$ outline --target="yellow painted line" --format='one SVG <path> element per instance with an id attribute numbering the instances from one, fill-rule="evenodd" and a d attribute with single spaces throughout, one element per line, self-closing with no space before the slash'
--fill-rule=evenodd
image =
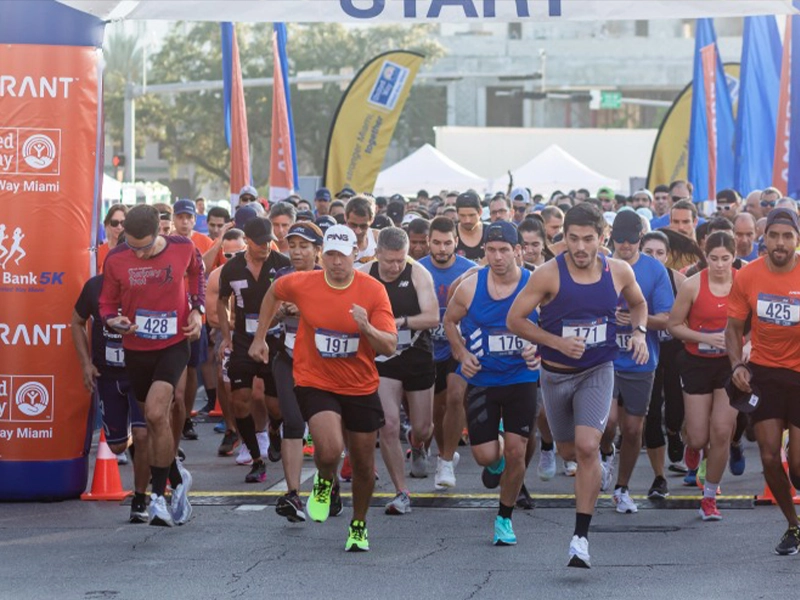
<path id="1" fill-rule="evenodd" d="M 269 498 L 282 496 L 284 492 L 278 491 L 191 491 L 191 497 L 260 497 Z M 440 499 L 445 500 L 478 500 L 495 499 L 499 498 L 499 493 L 448 494 L 426 493 L 411 493 L 412 498 Z M 532 494 L 533 500 L 575 500 L 574 494 Z M 698 495 L 671 495 L 666 499 L 666 503 L 672 500 L 687 501 L 699 501 L 702 497 Z M 734 500 L 755 500 L 754 495 L 719 495 L 717 499 L 721 501 Z M 373 497 L 382 498 L 393 498 L 395 493 L 378 492 L 373 493 Z M 644 495 L 633 495 L 632 499 L 643 500 L 649 499 Z M 352 492 L 341 492 L 342 497 L 352 497 Z M 598 498 L 610 500 L 612 495 L 604 494 Z"/>

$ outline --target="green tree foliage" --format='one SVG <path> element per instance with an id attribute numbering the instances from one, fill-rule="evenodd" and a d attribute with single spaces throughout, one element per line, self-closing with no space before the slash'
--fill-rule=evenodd
<path id="1" fill-rule="evenodd" d="M 137 101 L 137 134 L 161 143 L 161 156 L 172 164 L 193 163 L 199 168 L 200 178 L 228 182 L 229 154 L 224 135 L 222 90 L 147 96 Z M 356 72 L 375 55 L 393 49 L 416 50 L 426 55 L 427 66 L 443 54 L 443 48 L 432 39 L 430 26 L 393 26 L 362 28 L 346 28 L 338 24 L 289 25 L 289 48 L 290 76 L 302 71 L 319 71 L 331 75 L 348 68 Z M 148 78 L 150 84 L 222 79 L 220 26 L 215 23 L 178 23 L 170 31 L 158 52 L 151 57 Z M 321 174 L 331 122 L 343 92 L 338 84 L 325 84 L 321 90 L 299 90 L 293 85 L 291 89 L 300 174 Z M 402 149 L 412 149 L 433 138 L 432 126 L 442 123 L 446 111 L 443 89 L 416 83 L 395 134 L 395 143 Z M 253 176 L 256 185 L 264 185 L 268 181 L 272 100 L 272 87 L 246 87 L 245 91 Z M 237 24 L 237 35 L 244 78 L 272 77 L 273 72 L 272 45 L 272 25 L 264 24 Z M 120 120 L 107 129 L 121 140 L 122 113 L 116 109 L 111 118 Z M 115 102 L 118 92 L 106 99 Z"/>

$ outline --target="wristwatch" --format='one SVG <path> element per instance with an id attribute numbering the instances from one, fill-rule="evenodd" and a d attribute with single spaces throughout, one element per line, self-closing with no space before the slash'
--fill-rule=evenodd
<path id="1" fill-rule="evenodd" d="M 635 330 L 640 332 L 646 335 L 647 331 L 647 329 L 645 326 L 641 325 L 640 325 L 635 328 Z"/>
<path id="2" fill-rule="evenodd" d="M 201 304 L 196 304 L 191 307 L 191 310 L 195 310 L 195 311 L 199 312 L 200 315 L 203 316 L 206 314 L 205 306 Z"/>

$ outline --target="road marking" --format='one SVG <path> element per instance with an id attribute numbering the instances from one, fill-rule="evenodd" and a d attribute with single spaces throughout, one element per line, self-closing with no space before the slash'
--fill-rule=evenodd
<path id="1" fill-rule="evenodd" d="M 269 488 L 268 488 L 267 492 L 273 492 L 282 494 L 288 491 L 288 487 L 285 479 L 283 479 L 277 483 Z M 300 481 L 301 485 L 312 477 L 316 473 L 316 468 L 302 468 L 301 470 Z"/>
<path id="2" fill-rule="evenodd" d="M 266 505 L 240 505 L 233 510 L 244 512 L 253 512 L 262 511 L 269 507 Z"/>

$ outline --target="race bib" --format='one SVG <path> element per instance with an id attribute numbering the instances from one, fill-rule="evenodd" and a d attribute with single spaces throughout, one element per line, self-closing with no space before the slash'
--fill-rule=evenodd
<path id="1" fill-rule="evenodd" d="M 248 335 L 255 335 L 258 325 L 258 314 L 245 314 L 245 330 Z"/>
<path id="2" fill-rule="evenodd" d="M 410 329 L 404 328 L 398 328 L 397 332 L 398 336 L 398 340 L 396 349 L 396 353 L 399 353 L 411 347 L 412 341 L 412 333 Z"/>
<path id="3" fill-rule="evenodd" d="M 712 356 L 718 356 L 726 354 L 725 350 L 720 349 L 716 347 L 706 343 L 698 343 L 698 350 L 700 354 Z M 705 331 L 702 333 L 708 333 L 712 334 L 721 333 L 725 330 L 717 330 L 715 331 Z"/>
<path id="4" fill-rule="evenodd" d="M 447 342 L 447 339 L 442 322 L 437 327 L 431 330 L 432 340 L 436 342 L 442 343 Z"/>
<path id="5" fill-rule="evenodd" d="M 283 321 L 284 337 L 284 345 L 289 356 L 293 356 L 293 352 L 295 345 L 298 328 L 298 320 L 294 318 L 288 318 Z"/>
<path id="6" fill-rule="evenodd" d="M 672 340 L 673 338 L 669 331 L 665 329 L 666 330 L 658 330 L 658 338 L 659 342 L 667 342 Z"/>
<path id="7" fill-rule="evenodd" d="M 562 328 L 562 337 L 581 337 L 585 339 L 585 345 L 587 349 L 599 346 L 606 342 L 607 332 L 607 318 L 603 317 L 593 321 L 575 320 L 564 320 Z"/>
<path id="8" fill-rule="evenodd" d="M 793 326 L 800 323 L 800 298 L 786 297 L 761 293 L 759 293 L 757 300 L 757 315 L 760 321 L 767 323 L 783 326 Z"/>
<path id="9" fill-rule="evenodd" d="M 121 343 L 107 341 L 105 349 L 105 359 L 108 366 L 117 367 L 125 367 L 124 357 L 125 359 L 124 350 Z"/>
<path id="10" fill-rule="evenodd" d="M 632 336 L 632 332 L 625 332 L 621 333 L 616 333 L 616 339 L 617 345 L 621 351 L 629 351 L 629 343 Z"/>
<path id="11" fill-rule="evenodd" d="M 144 339 L 159 340 L 165 340 L 177 335 L 177 311 L 162 312 L 158 311 L 150 311 L 142 309 L 137 309 L 135 316 L 135 323 L 137 326 L 135 333 L 136 336 Z"/>
<path id="12" fill-rule="evenodd" d="M 315 330 L 315 344 L 318 351 L 323 358 L 348 358 L 356 356 L 358 350 L 360 337 L 359 334 L 351 334 L 322 329 Z"/>
<path id="13" fill-rule="evenodd" d="M 489 354 L 495 356 L 519 356 L 527 345 L 526 341 L 511 333 L 506 330 L 491 330 L 488 335 L 488 340 Z"/>

